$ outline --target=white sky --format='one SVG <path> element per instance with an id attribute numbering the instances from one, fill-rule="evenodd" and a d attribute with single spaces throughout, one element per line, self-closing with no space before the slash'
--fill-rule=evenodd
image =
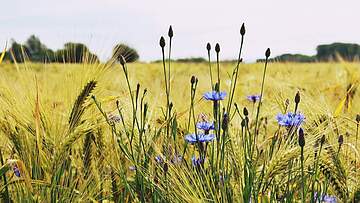
<path id="1" fill-rule="evenodd" d="M 294 53 L 315 54 L 315 49 L 318 44 L 337 42 L 349 42 L 360 43 L 360 30 L 359 26 L 360 14 L 360 0 L 261 0 L 179 0 L 175 1 L 171 0 L 1 0 L 0 25 L 0 46 L 13 37 L 17 42 L 23 42 L 32 34 L 37 35 L 45 45 L 53 49 L 61 48 L 66 41 L 73 41 L 86 43 L 90 49 L 99 55 L 101 59 L 109 58 L 113 45 L 119 42 L 124 42 L 137 49 L 142 60 L 152 60 L 161 58 L 161 53 L 158 42 L 161 35 L 167 35 L 168 26 L 172 25 L 174 29 L 173 56 L 177 58 L 196 56 L 206 57 L 205 44 L 210 41 L 213 46 L 218 41 L 221 46 L 221 58 L 226 59 L 236 58 L 240 40 L 239 28 L 244 21 L 247 29 L 243 55 L 245 61 L 252 61 L 263 56 L 266 48 L 270 46 L 273 56 L 285 53 Z"/>

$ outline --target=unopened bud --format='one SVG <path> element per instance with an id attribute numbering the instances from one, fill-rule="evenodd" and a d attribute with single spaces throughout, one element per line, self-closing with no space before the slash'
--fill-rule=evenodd
<path id="1" fill-rule="evenodd" d="M 173 30 L 171 25 L 170 25 L 168 33 L 168 35 L 171 39 L 173 36 Z"/>
<path id="2" fill-rule="evenodd" d="M 244 115 L 247 116 L 248 116 L 248 111 L 246 107 L 244 107 L 243 112 Z"/>
<path id="3" fill-rule="evenodd" d="M 244 23 L 243 23 L 240 30 L 240 33 L 242 36 L 245 35 L 245 30 L 246 32 L 245 27 Z"/>
<path id="4" fill-rule="evenodd" d="M 210 51 L 211 50 L 211 46 L 210 43 L 207 43 L 206 47 L 207 51 Z"/>
<path id="5" fill-rule="evenodd" d="M 271 53 L 270 48 L 267 48 L 266 52 L 265 53 L 266 58 L 269 58 Z"/>
<path id="6" fill-rule="evenodd" d="M 217 43 L 215 47 L 215 50 L 218 54 L 220 51 L 220 45 Z"/>
<path id="7" fill-rule="evenodd" d="M 338 139 L 338 143 L 340 147 L 343 143 L 344 142 L 343 135 L 340 135 Z"/>
<path id="8" fill-rule="evenodd" d="M 295 102 L 296 104 L 300 103 L 300 93 L 299 90 L 296 94 L 295 98 Z"/>
<path id="9" fill-rule="evenodd" d="M 161 36 L 159 44 L 160 44 L 160 47 L 164 48 L 165 46 L 165 40 L 163 36 Z"/>
<path id="10" fill-rule="evenodd" d="M 298 133 L 299 137 L 298 143 L 299 141 L 299 146 L 303 148 L 305 145 L 305 141 L 304 132 L 302 128 L 300 128 Z"/>
<path id="11" fill-rule="evenodd" d="M 244 119 L 242 119 L 241 124 L 242 127 L 245 127 L 246 125 L 246 120 Z"/>
<path id="12" fill-rule="evenodd" d="M 196 77 L 194 76 L 192 76 L 190 81 L 192 85 L 193 84 L 196 82 Z"/>
<path id="13" fill-rule="evenodd" d="M 224 131 L 227 130 L 228 126 L 229 118 L 228 119 L 228 114 L 226 113 L 224 113 L 223 118 L 222 124 L 222 128 Z"/>
<path id="14" fill-rule="evenodd" d="M 168 169 L 168 164 L 166 162 L 163 167 L 164 174 L 165 173 L 167 173 Z"/>

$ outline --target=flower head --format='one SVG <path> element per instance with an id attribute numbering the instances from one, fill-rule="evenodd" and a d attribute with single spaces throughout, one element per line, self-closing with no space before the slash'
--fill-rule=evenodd
<path id="1" fill-rule="evenodd" d="M 330 203 L 336 203 L 337 201 L 336 197 L 334 196 L 329 195 L 325 194 L 324 194 L 319 197 L 317 191 L 315 194 L 315 200 L 319 199 L 321 202 Z"/>
<path id="2" fill-rule="evenodd" d="M 163 158 L 159 155 L 155 157 L 155 161 L 160 164 L 164 162 Z"/>
<path id="3" fill-rule="evenodd" d="M 203 143 L 204 142 L 208 142 L 212 141 L 215 137 L 215 135 L 211 134 L 197 134 L 197 136 L 194 132 L 193 134 L 186 135 L 185 139 L 188 143 L 193 144 L 197 142 Z"/>
<path id="4" fill-rule="evenodd" d="M 261 97 L 261 95 L 256 95 L 258 94 L 254 95 L 248 95 L 247 98 L 248 100 L 254 103 L 258 101 L 260 101 Z"/>
<path id="5" fill-rule="evenodd" d="M 196 128 L 206 131 L 213 130 L 215 129 L 214 124 L 213 122 L 208 122 L 202 121 L 204 122 L 198 122 L 196 126 L 198 127 Z"/>
<path id="6" fill-rule="evenodd" d="M 203 164 L 204 162 L 204 160 L 200 158 L 196 158 L 194 155 L 192 158 L 192 163 L 194 167 L 197 167 Z"/>
<path id="7" fill-rule="evenodd" d="M 290 127 L 293 126 L 299 126 L 304 122 L 305 118 L 304 114 L 298 113 L 297 114 L 293 113 L 290 112 L 286 114 L 281 114 L 281 113 L 276 116 L 277 122 L 278 120 L 279 125 L 284 126 Z"/>
<path id="8" fill-rule="evenodd" d="M 22 176 L 21 175 L 20 171 L 17 165 L 14 165 L 13 170 L 14 174 L 18 177 Z"/>
<path id="9" fill-rule="evenodd" d="M 224 100 L 225 96 L 226 96 L 226 92 L 210 91 L 211 92 L 207 92 L 203 95 L 203 99 L 204 98 L 207 100 L 215 101 Z"/>

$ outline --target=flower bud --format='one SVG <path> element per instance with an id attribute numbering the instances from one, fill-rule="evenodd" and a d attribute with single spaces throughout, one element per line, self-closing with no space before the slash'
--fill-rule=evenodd
<path id="1" fill-rule="evenodd" d="M 246 125 L 246 120 L 244 119 L 242 119 L 241 124 L 242 127 L 245 127 Z"/>
<path id="2" fill-rule="evenodd" d="M 171 24 L 168 31 L 168 35 L 171 39 L 173 36 L 173 30 Z"/>
<path id="3" fill-rule="evenodd" d="M 305 141 L 304 132 L 302 128 L 300 128 L 298 133 L 299 137 L 298 138 L 299 146 L 303 148 L 305 145 Z"/>
<path id="4" fill-rule="evenodd" d="M 270 48 L 267 48 L 266 52 L 265 53 L 266 58 L 269 58 L 271 53 Z"/>
<path id="5" fill-rule="evenodd" d="M 240 33 L 242 36 L 245 35 L 245 30 L 246 32 L 245 27 L 244 23 L 243 23 L 240 30 Z"/>
<path id="6" fill-rule="evenodd" d="M 193 84 L 196 82 L 196 77 L 194 76 L 192 76 L 190 81 L 192 85 Z"/>
<path id="7" fill-rule="evenodd" d="M 340 135 L 338 139 L 338 143 L 340 147 L 343 143 L 344 142 L 343 135 Z"/>
<path id="8" fill-rule="evenodd" d="M 169 172 L 168 171 L 168 164 L 166 162 L 163 167 L 164 174 L 165 173 Z"/>
<path id="9" fill-rule="evenodd" d="M 217 43 L 215 47 L 215 50 L 218 54 L 220 51 L 220 45 Z"/>
<path id="10" fill-rule="evenodd" d="M 296 94 L 295 98 L 295 102 L 296 104 L 300 103 L 300 95 L 299 90 Z"/>
<path id="11" fill-rule="evenodd" d="M 207 51 L 210 51 L 211 50 L 211 46 L 210 43 L 207 43 L 206 47 Z"/>
<path id="12" fill-rule="evenodd" d="M 228 119 L 228 114 L 226 113 L 224 113 L 223 118 L 222 124 L 222 128 L 224 131 L 227 130 L 228 126 L 229 118 Z"/>
<path id="13" fill-rule="evenodd" d="M 246 107 L 244 107 L 243 112 L 244 115 L 247 116 L 248 116 L 248 111 Z"/>
<path id="14" fill-rule="evenodd" d="M 164 48 L 165 46 L 165 40 L 163 36 L 161 36 L 159 44 L 160 44 L 160 47 Z"/>

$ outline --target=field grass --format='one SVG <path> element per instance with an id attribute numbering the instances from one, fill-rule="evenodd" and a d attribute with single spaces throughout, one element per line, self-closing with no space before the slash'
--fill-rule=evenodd
<path id="1" fill-rule="evenodd" d="M 203 94 L 213 88 L 210 80 L 208 64 L 171 64 L 170 89 L 171 112 L 167 106 L 166 89 L 162 64 L 128 64 L 124 72 L 122 65 L 92 64 L 0 64 L 0 145 L 2 162 L 0 190 L 2 199 L 17 202 L 69 202 L 73 201 L 136 202 L 169 202 L 270 202 L 274 201 L 289 202 L 299 201 L 308 202 L 322 201 L 316 197 L 333 196 L 340 202 L 359 202 L 360 187 L 358 125 L 355 118 L 360 112 L 360 94 L 356 91 L 360 78 L 360 65 L 356 63 L 337 63 L 288 64 L 270 63 L 267 69 L 263 96 L 258 119 L 256 119 L 258 103 L 249 102 L 247 95 L 260 94 L 264 67 L 262 63 L 240 65 L 233 102 L 229 102 L 233 71 L 236 64 L 220 64 L 221 90 L 229 93 L 215 110 L 214 103 L 203 98 Z M 303 149 L 303 162 L 301 157 L 302 149 L 298 144 L 298 127 L 280 127 L 276 119 L 276 114 L 294 111 L 294 97 L 298 91 L 301 97 L 298 109 L 307 118 L 301 127 L 304 131 L 306 144 Z M 194 125 L 203 118 L 223 125 L 215 130 L 216 139 L 208 144 L 187 144 L 183 137 L 198 130 Z M 192 163 L 192 155 L 206 157 L 201 164 Z M 190 80 L 193 75 L 199 80 L 191 84 Z M 231 110 L 223 114 L 222 107 L 227 108 Z M 212 64 L 215 79 L 216 64 Z M 246 117 L 244 106 L 249 113 Z"/>

